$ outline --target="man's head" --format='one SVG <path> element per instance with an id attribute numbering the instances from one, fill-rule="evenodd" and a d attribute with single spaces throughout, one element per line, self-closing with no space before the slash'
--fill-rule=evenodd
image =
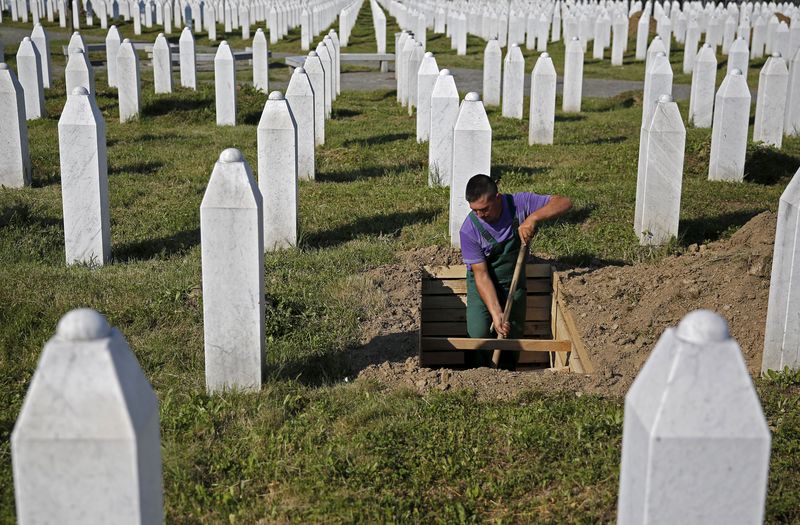
<path id="1" fill-rule="evenodd" d="M 477 217 L 489 223 L 493 223 L 499 220 L 502 210 L 502 205 L 501 198 L 496 183 L 487 175 L 480 174 L 472 177 L 468 182 L 466 188 L 466 198 L 470 207 Z"/>

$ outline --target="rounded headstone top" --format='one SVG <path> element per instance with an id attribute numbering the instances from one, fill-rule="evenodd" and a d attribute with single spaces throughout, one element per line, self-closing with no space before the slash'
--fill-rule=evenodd
<path id="1" fill-rule="evenodd" d="M 512 43 L 511 47 L 514 47 L 515 48 L 520 46 L 516 43 Z"/>
<path id="2" fill-rule="evenodd" d="M 666 57 L 666 53 L 660 51 L 656 53 L 657 58 L 658 57 Z"/>
<path id="3" fill-rule="evenodd" d="M 299 67 L 295 69 L 294 74 L 305 74 L 306 72 L 304 67 Z"/>
<path id="4" fill-rule="evenodd" d="M 473 102 L 480 101 L 480 95 L 476 92 L 469 92 L 465 97 L 465 101 L 468 101 Z"/>
<path id="5" fill-rule="evenodd" d="M 673 102 L 673 98 L 671 95 L 667 94 L 663 94 L 659 96 L 659 102 L 662 103 L 668 103 Z"/>
<path id="6" fill-rule="evenodd" d="M 440 70 L 439 75 L 440 76 L 442 76 L 451 75 L 451 74 L 450 70 L 445 68 L 445 69 Z"/>
<path id="7" fill-rule="evenodd" d="M 256 31 L 256 33 L 263 33 L 263 32 L 262 28 L 258 28 Z"/>
<path id="8" fill-rule="evenodd" d="M 228 46 L 228 44 L 226 40 L 222 40 L 220 43 L 220 47 L 224 46 Z"/>
<path id="9" fill-rule="evenodd" d="M 74 31 L 72 35 L 72 36 L 79 35 L 80 35 L 79 31 Z"/>
<path id="10" fill-rule="evenodd" d="M 128 38 L 124 38 L 122 42 L 123 44 L 127 44 L 130 43 L 130 39 Z"/>
<path id="11" fill-rule="evenodd" d="M 653 39 L 654 40 L 662 40 L 661 36 L 659 35 L 655 35 Z"/>
<path id="12" fill-rule="evenodd" d="M 284 96 L 282 92 L 276 90 L 276 91 L 271 92 L 268 97 L 268 100 L 284 100 Z"/>
<path id="13" fill-rule="evenodd" d="M 429 58 L 433 57 L 433 53 L 429 51 L 424 54 L 424 57 Z"/>
<path id="14" fill-rule="evenodd" d="M 544 52 L 539 56 L 542 58 L 550 58 L 550 57 L 549 53 L 545 52 Z"/>
<path id="15" fill-rule="evenodd" d="M 3 62 L 4 63 L 0 63 L 0 70 L 8 70 L 9 68 L 8 64 Z"/>
<path id="16" fill-rule="evenodd" d="M 159 33 L 157 36 L 157 38 L 164 38 L 164 33 Z"/>
<path id="17" fill-rule="evenodd" d="M 782 56 L 780 52 L 778 51 L 774 51 L 771 56 L 774 58 L 781 58 Z"/>
<path id="18" fill-rule="evenodd" d="M 30 37 L 26 36 L 25 36 L 22 41 L 23 42 L 31 42 Z"/>
<path id="19" fill-rule="evenodd" d="M 681 339 L 688 342 L 698 344 L 724 342 L 730 338 L 728 326 L 727 322 L 718 314 L 709 310 L 700 309 L 692 312 L 683 317 L 678 326 L 677 331 L 677 336 Z"/>
<path id="20" fill-rule="evenodd" d="M 704 48 L 708 48 L 712 47 L 707 43 L 704 43 L 702 47 Z"/>
<path id="21" fill-rule="evenodd" d="M 418 47 L 422 47 L 422 43 L 420 42 L 416 42 L 416 46 Z"/>
<path id="22" fill-rule="evenodd" d="M 731 70 L 730 74 L 732 75 L 736 75 L 740 76 L 742 75 L 742 71 L 738 68 L 735 68 Z"/>
<path id="23" fill-rule="evenodd" d="M 244 159 L 241 151 L 235 148 L 227 148 L 221 153 L 219 158 L 219 162 L 225 163 L 242 162 Z"/>
<path id="24" fill-rule="evenodd" d="M 309 54 L 310 57 L 314 57 L 318 56 L 317 52 L 315 51 L 310 51 Z"/>
<path id="25" fill-rule="evenodd" d="M 89 95 L 89 92 L 86 87 L 82 86 L 76 86 L 72 91 L 72 95 L 78 95 L 85 96 Z"/>
<path id="26" fill-rule="evenodd" d="M 111 332 L 111 327 L 103 315 L 93 309 L 87 308 L 80 308 L 72 310 L 63 316 L 58 323 L 56 331 L 57 336 L 63 340 L 70 341 L 90 341 L 102 339 L 108 337 Z"/>
<path id="27" fill-rule="evenodd" d="M 575 36 L 573 36 L 572 39 L 572 41 L 579 41 L 579 37 Z"/>

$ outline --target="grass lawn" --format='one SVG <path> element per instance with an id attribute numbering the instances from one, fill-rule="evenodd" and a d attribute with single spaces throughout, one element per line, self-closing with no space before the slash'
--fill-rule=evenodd
<path id="1" fill-rule="evenodd" d="M 422 396 L 406 391 L 388 391 L 380 385 L 344 380 L 353 375 L 345 353 L 358 345 L 361 319 L 378 314 L 367 281 L 356 277 L 365 270 L 394 261 L 397 250 L 447 244 L 448 190 L 427 188 L 427 146 L 415 142 L 415 120 L 396 104 L 394 92 L 348 92 L 341 95 L 327 124 L 326 144 L 317 150 L 317 181 L 300 183 L 300 248 L 266 255 L 268 376 L 260 393 L 206 396 L 204 385 L 199 230 L 199 206 L 216 157 L 226 147 L 238 147 L 256 170 L 256 125 L 267 96 L 243 85 L 237 94 L 239 126 L 215 127 L 213 83 L 204 75 L 198 90 L 153 96 L 152 73 L 144 68 L 142 119 L 120 125 L 115 91 L 107 88 L 104 71 L 97 70 L 98 102 L 107 124 L 113 263 L 103 268 L 65 267 L 56 121 L 65 102 L 63 78 L 46 93 L 48 118 L 29 123 L 33 188 L 0 190 L 0 522 L 15 522 L 9 437 L 42 347 L 66 310 L 85 305 L 100 310 L 126 337 L 159 397 L 166 514 L 168 523 L 337 522 L 609 522 L 615 515 L 624 401 L 560 392 L 527 391 L 511 402 L 482 399 L 468 390 Z M 586 99 L 581 115 L 556 114 L 555 146 L 527 146 L 527 122 L 505 119 L 492 109 L 493 170 L 502 175 L 502 190 L 568 194 L 576 204 L 571 214 L 541 228 L 534 251 L 570 264 L 629 264 L 683 250 L 687 245 L 725 237 L 762 210 L 776 210 L 781 192 L 800 163 L 800 138 L 785 139 L 782 151 L 750 146 L 746 183 L 732 184 L 706 181 L 711 130 L 688 128 L 680 239 L 658 250 L 639 248 L 632 228 L 642 95 L 630 92 L 613 99 Z M 767 517 L 770 523 L 800 522 L 800 377 L 786 375 L 756 382 L 773 435 Z M 354 32 L 352 51 L 369 48 L 371 24 L 366 4 Z M 622 78 L 622 70 L 587 65 L 587 75 Z M 471 38 L 469 59 L 479 65 L 483 44 Z M 469 65 L 452 54 L 439 59 L 440 66 Z M 299 36 L 271 48 L 292 53 Z M 442 46 L 444 37 L 430 37 L 430 47 Z"/>

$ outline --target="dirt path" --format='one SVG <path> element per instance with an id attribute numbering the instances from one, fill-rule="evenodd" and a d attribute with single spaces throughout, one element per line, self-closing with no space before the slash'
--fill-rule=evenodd
<path id="1" fill-rule="evenodd" d="M 728 320 L 733 337 L 739 342 L 751 373 L 760 370 L 776 215 L 767 212 L 755 217 L 729 239 L 701 246 L 692 246 L 685 254 L 646 264 L 570 270 L 562 276 L 563 289 L 585 344 L 598 371 L 592 376 L 549 371 L 509 372 L 483 368 L 463 371 L 419 368 L 417 356 L 417 332 L 419 327 L 420 273 L 422 265 L 460 264 L 460 254 L 454 250 L 434 247 L 403 253 L 398 264 L 378 268 L 368 273 L 368 277 L 384 298 L 384 314 L 365 321 L 363 347 L 353 351 L 351 363 L 360 380 L 372 380 L 393 387 L 408 388 L 421 392 L 466 388 L 474 389 L 486 397 L 508 399 L 529 388 L 554 389 L 611 396 L 623 396 L 665 328 L 676 325 L 685 314 L 697 308 L 707 308 L 718 312 Z"/>

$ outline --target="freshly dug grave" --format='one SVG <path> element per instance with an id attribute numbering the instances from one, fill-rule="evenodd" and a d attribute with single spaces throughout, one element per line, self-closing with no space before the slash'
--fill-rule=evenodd
<path id="1" fill-rule="evenodd" d="M 523 389 L 539 387 L 614 396 L 624 395 L 664 329 L 676 325 L 685 314 L 697 308 L 713 309 L 727 319 L 733 336 L 739 343 L 750 371 L 756 374 L 760 367 L 776 219 L 775 213 L 765 212 L 752 219 L 729 239 L 700 246 L 690 246 L 686 253 L 645 264 L 569 270 L 562 275 L 562 291 L 597 371 L 591 376 L 550 371 L 510 372 L 483 368 L 463 371 L 419 368 L 417 356 L 417 334 L 419 319 L 421 267 L 425 265 L 460 264 L 460 253 L 454 250 L 434 247 L 402 253 L 399 263 L 371 270 L 367 276 L 385 297 L 385 308 L 381 315 L 365 321 L 363 346 L 353 352 L 351 363 L 361 379 L 374 380 L 393 387 L 406 387 L 422 392 L 463 388 L 476 389 L 480 395 L 495 398 L 512 398 Z"/>

